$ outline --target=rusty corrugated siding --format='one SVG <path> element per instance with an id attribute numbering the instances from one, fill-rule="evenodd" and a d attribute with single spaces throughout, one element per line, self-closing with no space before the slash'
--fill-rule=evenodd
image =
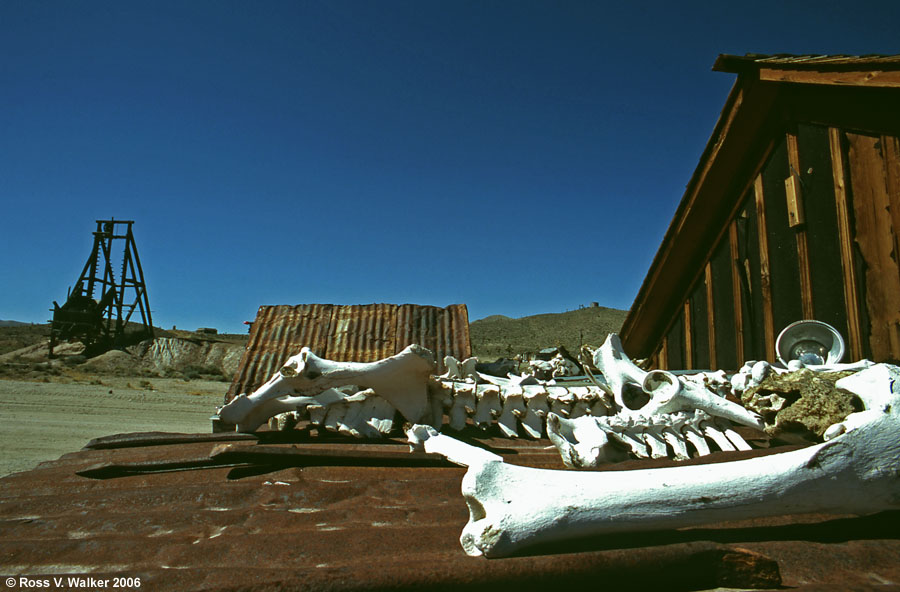
<path id="1" fill-rule="evenodd" d="M 464 304 L 451 305 L 445 308 L 408 304 L 400 305 L 379 303 L 366 305 L 341 305 L 319 304 L 260 306 L 254 322 L 247 347 L 226 397 L 227 402 L 237 394 L 252 392 L 272 376 L 290 356 L 296 355 L 304 345 L 320 356 L 339 361 L 369 362 L 391 356 L 413 343 L 426 347 L 435 354 L 439 373 L 444 371 L 443 358 L 449 354 L 461 360 L 471 356 L 467 308 Z"/>

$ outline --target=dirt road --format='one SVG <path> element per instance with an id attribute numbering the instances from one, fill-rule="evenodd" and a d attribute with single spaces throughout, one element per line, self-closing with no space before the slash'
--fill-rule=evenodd
<path id="1" fill-rule="evenodd" d="M 0 476 L 33 468 L 42 461 L 55 459 L 63 454 L 76 451 L 93 438 L 118 433 L 153 431 L 209 433 L 211 429 L 209 418 L 221 403 L 229 383 L 210 381 L 173 379 L 111 378 L 103 377 L 94 384 L 0 380 L 0 452 Z"/>

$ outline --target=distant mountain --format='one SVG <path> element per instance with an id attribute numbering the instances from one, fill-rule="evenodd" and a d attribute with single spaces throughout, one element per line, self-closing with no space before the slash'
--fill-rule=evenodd
<path id="1" fill-rule="evenodd" d="M 0 327 L 11 327 L 31 325 L 31 323 L 20 322 L 16 321 L 8 320 L 0 320 Z"/>
<path id="2" fill-rule="evenodd" d="M 581 345 L 589 345 L 595 348 L 601 346 L 608 333 L 620 330 L 628 311 L 601 307 L 590 307 L 562 313 L 543 314 L 513 319 L 499 314 L 470 322 L 470 338 L 474 355 L 485 361 L 493 360 L 499 357 L 507 357 L 561 345 L 565 346 L 573 355 L 577 355 Z"/>

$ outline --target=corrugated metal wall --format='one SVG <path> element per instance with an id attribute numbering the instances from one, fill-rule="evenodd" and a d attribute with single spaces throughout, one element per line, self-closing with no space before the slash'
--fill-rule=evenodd
<path id="1" fill-rule="evenodd" d="M 369 362 L 394 355 L 415 342 L 434 352 L 439 374 L 444 371 L 443 359 L 447 354 L 463 360 L 471 355 L 467 307 L 463 304 L 451 305 L 445 308 L 407 304 L 334 305 L 324 304 L 261 306 L 254 321 L 247 348 L 226 397 L 226 403 L 237 394 L 252 392 L 272 376 L 290 356 L 296 355 L 304 345 L 321 357 L 339 361 Z"/>

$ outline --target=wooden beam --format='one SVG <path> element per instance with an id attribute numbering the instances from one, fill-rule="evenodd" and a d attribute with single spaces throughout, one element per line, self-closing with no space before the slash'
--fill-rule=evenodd
<path id="1" fill-rule="evenodd" d="M 875 87 L 900 87 L 900 71 L 895 70 L 881 71 L 874 69 L 867 71 L 830 71 L 826 72 L 813 70 L 770 68 L 759 68 L 759 79 L 766 81 L 800 83 L 824 85 L 845 85 Z"/>
<path id="2" fill-rule="evenodd" d="M 735 321 L 736 353 L 738 365 L 745 361 L 744 342 L 744 320 L 743 316 L 741 270 L 742 263 L 740 261 L 737 222 L 734 218 L 729 225 L 729 235 L 731 259 L 733 301 Z"/>
<path id="3" fill-rule="evenodd" d="M 848 332 L 846 345 L 849 349 L 850 360 L 859 360 L 866 356 L 863 350 L 862 331 L 860 323 L 860 308 L 856 266 L 854 256 L 853 235 L 846 186 L 845 161 L 842 148 L 840 130 L 832 127 L 829 131 L 829 139 L 836 206 L 838 234 L 843 275 L 842 284 L 845 298 Z"/>
<path id="4" fill-rule="evenodd" d="M 762 174 L 758 174 L 754 182 L 754 190 L 756 206 L 760 263 L 761 291 L 763 314 L 763 322 L 765 338 L 766 359 L 773 363 L 776 359 L 774 319 L 768 241 Z"/>
<path id="5" fill-rule="evenodd" d="M 659 356 L 658 361 L 659 361 L 658 368 L 666 371 L 670 367 L 668 359 L 668 337 L 667 335 L 663 337 L 661 345 L 659 352 Z"/>
<path id="6" fill-rule="evenodd" d="M 693 368 L 692 333 L 691 319 L 690 298 L 689 298 L 683 303 L 684 321 L 684 336 L 685 340 L 684 347 L 684 365 L 685 369 L 689 369 Z"/>
<path id="7" fill-rule="evenodd" d="M 789 221 L 789 225 L 796 230 L 796 243 L 798 258 L 798 269 L 801 294 L 801 305 L 804 318 L 809 319 L 815 319 L 808 248 L 808 239 L 805 225 L 803 224 L 802 205 L 803 196 L 799 185 L 800 166 L 797 134 L 790 131 L 787 135 L 787 150 L 791 174 L 785 185 L 790 186 L 792 191 L 787 192 L 788 206 L 788 212 L 791 212 L 791 201 L 793 197 L 795 212 L 795 221 Z"/>
<path id="8" fill-rule="evenodd" d="M 707 314 L 709 349 L 709 368 L 713 370 L 718 369 L 716 347 L 715 308 L 713 298 L 713 281 L 712 276 L 711 261 L 707 261 L 705 268 L 705 281 L 707 305 Z"/>

